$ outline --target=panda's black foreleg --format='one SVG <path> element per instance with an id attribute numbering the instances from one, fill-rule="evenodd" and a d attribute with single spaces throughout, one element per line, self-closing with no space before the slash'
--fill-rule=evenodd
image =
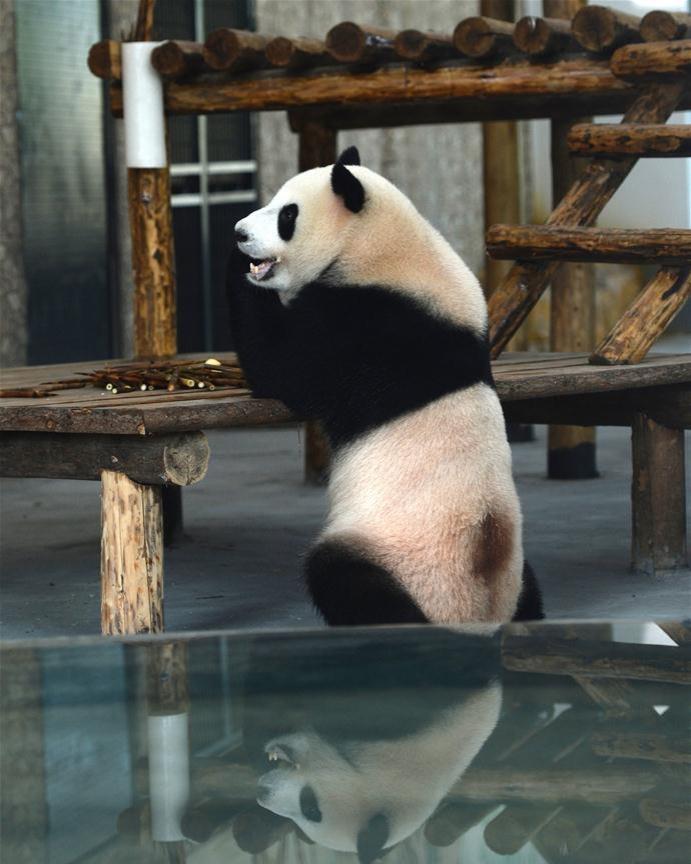
<path id="1" fill-rule="evenodd" d="M 315 547 L 309 555 L 306 564 L 306 581 L 315 605 L 330 626 L 376 625 L 410 623 L 428 623 L 428 620 L 412 599 L 387 570 L 341 542 L 334 540 L 325 540 Z"/>
<path id="2" fill-rule="evenodd" d="M 541 590 L 534 572 L 528 562 L 524 561 L 522 589 L 519 597 L 517 609 L 513 617 L 513 621 L 528 620 L 540 620 L 545 618 L 544 614 Z"/>

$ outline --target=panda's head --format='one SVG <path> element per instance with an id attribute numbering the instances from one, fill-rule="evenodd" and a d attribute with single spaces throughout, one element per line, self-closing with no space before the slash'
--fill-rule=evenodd
<path id="1" fill-rule="evenodd" d="M 268 204 L 238 222 L 235 227 L 235 236 L 239 249 L 251 259 L 247 277 L 252 283 L 280 291 L 294 291 L 318 278 L 338 259 L 349 241 L 353 226 L 365 207 L 366 196 L 365 187 L 351 166 L 359 166 L 359 154 L 355 147 L 345 150 L 334 165 L 304 172 L 287 181 Z"/>

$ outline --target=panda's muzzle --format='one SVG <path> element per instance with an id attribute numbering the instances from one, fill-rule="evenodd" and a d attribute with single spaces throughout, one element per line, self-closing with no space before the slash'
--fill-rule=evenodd
<path id="1" fill-rule="evenodd" d="M 268 259 L 250 259 L 249 273 L 252 278 L 258 281 L 261 281 L 270 278 L 276 265 L 280 262 L 280 258 L 272 258 Z"/>

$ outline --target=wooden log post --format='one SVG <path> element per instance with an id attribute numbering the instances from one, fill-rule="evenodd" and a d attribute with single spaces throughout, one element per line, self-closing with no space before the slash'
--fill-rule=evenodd
<path id="1" fill-rule="evenodd" d="M 596 364 L 638 363 L 645 357 L 651 347 L 691 296 L 691 267 L 664 267 L 652 278 L 624 314 L 591 355 L 590 362 Z"/>
<path id="2" fill-rule="evenodd" d="M 498 357 L 544 291 L 558 266 L 556 262 L 532 262 L 519 260 L 513 266 L 505 279 L 489 300 L 491 356 Z M 633 168 L 636 158 L 618 160 L 593 160 L 573 184 L 547 220 L 550 226 L 591 225 Z M 650 86 L 639 95 L 624 116 L 623 123 L 664 122 L 677 106 L 684 93 L 684 83 L 674 83 L 668 85 Z"/>
<path id="3" fill-rule="evenodd" d="M 638 17 L 603 6 L 595 5 L 587 5 L 577 10 L 572 21 L 572 32 L 576 40 L 587 50 L 594 52 L 602 52 L 611 51 L 620 46 L 630 42 L 641 42 L 641 36 L 639 31 L 640 21 Z"/>
<path id="4" fill-rule="evenodd" d="M 685 13 L 673 13 L 661 10 L 652 10 L 641 19 L 640 30 L 641 35 L 646 42 L 655 42 L 691 38 L 691 14 Z"/>
<path id="5" fill-rule="evenodd" d="M 580 124 L 571 127 L 567 137 L 570 152 L 582 156 L 609 158 L 644 157 L 663 158 L 686 157 L 691 156 L 691 125 L 635 124 Z"/>
<path id="6" fill-rule="evenodd" d="M 327 127 L 315 121 L 309 121 L 299 125 L 299 172 L 334 163 L 336 159 L 337 134 L 335 130 Z M 310 421 L 305 424 L 304 474 L 306 483 L 314 485 L 323 485 L 327 482 L 331 457 L 330 445 L 320 425 L 315 421 Z"/>
<path id="7" fill-rule="evenodd" d="M 102 492 L 101 588 L 101 626 L 103 634 L 112 635 L 162 632 L 164 626 L 163 611 L 163 531 L 160 487 L 137 484 L 122 473 L 105 470 L 101 474 Z"/>
<path id="8" fill-rule="evenodd" d="M 632 480 L 632 566 L 635 571 L 650 575 L 687 566 L 685 463 L 684 431 L 660 425 L 644 414 L 638 414 L 634 419 L 632 430 L 633 475 Z"/>
<path id="9" fill-rule="evenodd" d="M 550 291 L 550 350 L 560 352 L 575 352 L 590 351 L 594 346 L 595 316 L 594 269 L 581 263 L 567 263 L 558 267 L 552 276 Z M 596 461 L 596 428 L 552 423 L 548 428 L 547 473 L 550 479 L 590 479 L 598 476 Z M 557 119 L 550 123 L 551 146 L 552 197 L 555 204 L 561 201 L 578 178 L 580 170 L 571 158 L 567 144 L 567 135 L 572 121 Z M 545 13 L 552 19 L 573 20 L 584 7 L 584 0 L 545 0 Z"/>
<path id="10" fill-rule="evenodd" d="M 326 45 L 327 49 L 334 59 L 341 63 L 356 64 L 372 64 L 390 61 L 395 58 L 394 45 L 397 32 L 372 25 L 361 26 L 355 23 L 347 21 L 338 24 L 328 31 L 326 39 Z"/>
<path id="11" fill-rule="evenodd" d="M 517 123 L 510 121 L 494 121 L 482 125 L 483 159 L 484 221 L 486 230 L 493 224 L 500 222 L 517 224 L 520 220 L 520 208 L 518 130 Z M 482 0 L 480 10 L 483 15 L 492 20 L 513 21 L 515 10 L 514 0 Z M 511 267 L 508 263 L 487 257 L 484 284 L 486 297 L 490 295 L 505 277 Z M 531 424 L 507 423 L 507 436 L 512 443 L 531 441 L 535 437 Z M 528 347 L 522 344 L 517 348 Z"/>

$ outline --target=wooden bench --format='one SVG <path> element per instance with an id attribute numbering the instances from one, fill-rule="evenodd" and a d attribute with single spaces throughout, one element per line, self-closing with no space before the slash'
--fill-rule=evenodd
<path id="1" fill-rule="evenodd" d="M 281 402 L 257 399 L 233 389 L 168 393 L 164 391 L 113 393 L 90 387 L 37 398 L 4 398 L 0 400 L 0 476 L 100 480 L 102 484 L 101 621 L 103 633 L 157 632 L 163 629 L 163 550 L 161 488 L 189 485 L 203 479 L 210 458 L 203 430 L 297 421 Z M 633 510 L 633 560 L 638 569 L 657 570 L 684 566 L 686 558 L 683 427 L 691 427 L 691 355 L 652 355 L 638 365 L 610 367 L 590 365 L 585 354 L 506 354 L 493 364 L 499 394 L 508 420 L 632 426 L 634 455 Z M 10 369 L 0 379 L 3 390 L 33 387 L 99 368 L 98 362 Z M 218 358 L 231 363 L 237 358 L 229 353 Z"/>

